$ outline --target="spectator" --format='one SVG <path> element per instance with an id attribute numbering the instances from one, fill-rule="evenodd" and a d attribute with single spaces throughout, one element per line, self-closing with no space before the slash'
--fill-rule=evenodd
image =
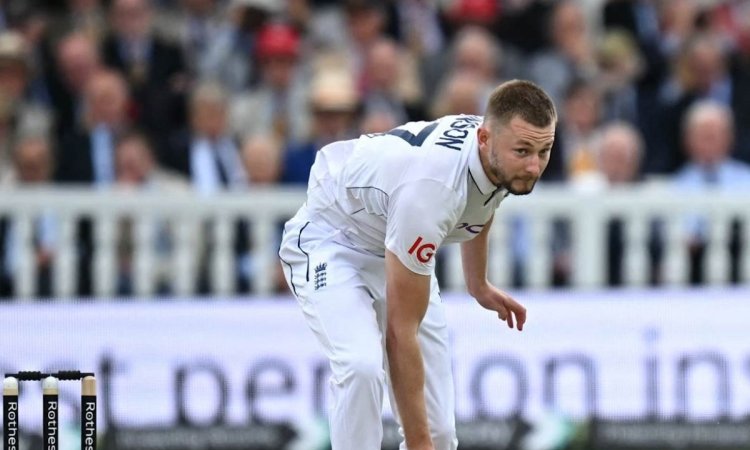
<path id="1" fill-rule="evenodd" d="M 233 30 L 230 23 L 224 17 L 225 9 L 219 0 L 180 0 L 177 6 L 166 13 L 157 18 L 157 26 L 170 41 L 177 42 L 182 49 L 185 61 L 192 78 L 201 81 L 216 80 L 227 86 L 236 87 L 237 80 L 232 72 L 233 64 L 232 44 L 234 37 Z M 240 63 L 244 62 L 246 55 L 241 55 Z"/>
<path id="2" fill-rule="evenodd" d="M 660 97 L 659 120 L 649 136 L 654 148 L 648 154 L 646 170 L 651 173 L 674 173 L 685 161 L 686 151 L 680 151 L 680 129 L 685 111 L 697 100 L 711 99 L 733 108 L 733 114 L 744 117 L 750 115 L 750 106 L 741 101 L 741 92 L 728 70 L 728 56 L 722 44 L 716 36 L 700 34 L 687 39 L 677 58 L 674 74 L 664 85 Z"/>
<path id="3" fill-rule="evenodd" d="M 255 135 L 247 138 L 244 142 L 242 149 L 243 162 L 250 179 L 250 185 L 254 187 L 270 187 L 278 183 L 281 172 L 282 147 L 278 139 L 271 135 Z M 240 261 L 240 270 L 248 280 L 252 278 L 256 269 L 257 260 L 251 247 Z M 277 293 L 288 293 L 288 286 L 285 281 L 283 272 L 279 265 L 274 265 L 275 269 L 274 276 L 274 288 Z M 283 228 L 283 221 L 277 224 L 278 232 L 275 237 L 274 247 L 277 248 L 280 244 L 280 240 Z"/>
<path id="4" fill-rule="evenodd" d="M 598 74 L 595 82 L 602 94 L 602 116 L 605 121 L 626 121 L 632 124 L 638 123 L 638 99 L 637 82 L 643 70 L 641 56 L 635 43 L 629 34 L 619 31 L 607 32 L 600 40 L 597 51 Z"/>
<path id="5" fill-rule="evenodd" d="M 459 32 L 454 40 L 452 66 L 457 70 L 465 70 L 475 74 L 485 86 L 499 81 L 501 77 L 499 75 L 502 64 L 502 51 L 498 41 L 485 30 L 479 27 L 466 27 Z"/>
<path id="6" fill-rule="evenodd" d="M 118 187 L 167 195 L 173 193 L 186 193 L 189 189 L 189 185 L 183 177 L 159 168 L 156 164 L 152 148 L 146 136 L 138 132 L 129 132 L 119 138 L 115 147 L 115 158 Z M 151 275 L 155 282 L 155 293 L 164 294 L 171 292 L 173 288 L 171 284 L 174 279 L 174 267 L 172 263 L 174 254 L 174 238 L 171 221 L 165 220 L 154 223 L 156 230 L 150 251 L 154 251 L 155 259 Z M 134 217 L 125 217 L 119 222 L 117 242 L 118 268 L 117 293 L 120 297 L 134 295 L 134 261 L 136 242 Z"/>
<path id="7" fill-rule="evenodd" d="M 281 156 L 282 148 L 278 140 L 271 135 L 257 135 L 246 138 L 242 147 L 242 162 L 250 181 L 251 186 L 257 186 L 262 185 L 266 186 L 275 184 L 279 181 L 281 170 Z"/>
<path id="8" fill-rule="evenodd" d="M 82 124 L 68 131 L 61 141 L 55 178 L 58 182 L 69 183 L 81 183 L 102 186 L 110 186 L 115 180 L 114 159 L 114 142 L 118 134 L 124 131 L 129 125 L 127 113 L 128 96 L 127 87 L 124 80 L 118 73 L 110 71 L 101 71 L 91 76 L 85 87 L 83 101 L 84 116 Z"/>
<path id="9" fill-rule="evenodd" d="M 366 75 L 364 79 L 363 108 L 365 113 L 383 111 L 394 117 L 398 123 L 424 119 L 424 113 L 421 102 L 421 88 L 414 63 L 400 47 L 396 42 L 388 38 L 381 38 L 372 44 L 367 54 L 366 67 Z"/>
<path id="10" fill-rule="evenodd" d="M 733 44 L 739 51 L 740 54 L 746 55 L 750 55 L 750 23 L 747 19 L 750 15 L 750 3 L 743 0 L 725 0 L 716 4 L 712 14 L 712 24 L 716 31 L 728 37 Z"/>
<path id="11" fill-rule="evenodd" d="M 574 80 L 568 88 L 565 94 L 557 129 L 555 142 L 550 161 L 543 179 L 547 181 L 575 180 L 579 178 L 585 178 L 596 171 L 595 155 L 593 149 L 593 141 L 601 121 L 602 108 L 600 92 L 593 83 L 583 80 Z"/>
<path id="12" fill-rule="evenodd" d="M 351 77 L 347 72 L 332 70 L 318 74 L 312 83 L 309 102 L 312 113 L 311 133 L 306 141 L 288 146 L 285 155 L 282 173 L 282 183 L 291 183 L 306 184 L 309 177 L 309 172 L 318 150 L 329 143 L 338 140 L 355 137 L 356 133 L 356 114 L 360 104 L 360 100 Z"/>
<path id="13" fill-rule="evenodd" d="M 699 20 L 700 10 L 700 5 L 693 0 L 666 0 L 660 3 L 661 33 L 661 41 L 660 45 L 663 55 L 668 58 L 672 57 L 678 54 L 684 46 L 687 41 L 698 31 L 697 25 Z"/>
<path id="14" fill-rule="evenodd" d="M 44 40 L 49 31 L 49 15 L 46 10 L 29 1 L 24 2 L 17 1 L 8 3 L 10 13 L 9 30 L 21 37 L 25 44 L 30 71 L 27 75 L 29 79 L 26 96 L 36 102 L 45 103 L 46 101 L 41 75 L 43 68 L 42 53 Z"/>
<path id="15" fill-rule="evenodd" d="M 736 160 L 730 157 L 733 140 L 733 118 L 731 110 L 727 106 L 715 101 L 705 100 L 693 104 L 686 113 L 683 124 L 683 134 L 684 146 L 687 153 L 687 162 L 676 174 L 674 180 L 681 193 L 712 190 L 739 192 L 750 192 L 750 165 Z M 706 220 L 694 217 L 689 219 L 690 237 L 689 245 L 690 265 L 690 282 L 698 284 L 705 280 L 705 269 L 704 258 L 706 247 Z M 734 222 L 730 242 L 731 270 L 730 279 L 735 282 L 739 279 L 739 226 Z"/>
<path id="16" fill-rule="evenodd" d="M 454 0 L 446 10 L 446 18 L 451 24 L 453 29 L 460 29 L 467 26 L 480 26 L 490 28 L 497 23 L 500 17 L 501 7 L 501 3 L 496 0 Z"/>
<path id="17" fill-rule="evenodd" d="M 656 41 L 660 38 L 659 19 L 659 12 L 653 0 L 636 1 L 628 0 L 606 0 L 602 8 L 602 20 L 605 30 L 609 32 L 618 30 L 625 31 L 631 35 L 639 44 L 643 45 L 652 41 Z"/>
<path id="18" fill-rule="evenodd" d="M 289 24 L 275 23 L 264 26 L 259 32 L 256 47 L 257 62 L 259 63 L 261 76 L 260 84 L 249 92 L 242 94 L 232 103 L 231 114 L 232 131 L 238 136 L 244 136 L 271 132 L 284 142 L 301 142 L 309 133 L 309 120 L 306 85 L 301 66 L 301 47 L 300 36 Z"/>
<path id="19" fill-rule="evenodd" d="M 638 130 L 628 123 L 624 122 L 614 122 L 606 125 L 600 130 L 598 138 L 595 142 L 597 166 L 609 186 L 621 186 L 633 183 L 639 180 L 641 163 L 644 153 L 644 146 L 643 139 Z"/>
<path id="20" fill-rule="evenodd" d="M 634 42 L 639 52 L 644 58 L 643 76 L 638 80 L 651 87 L 659 83 L 663 79 L 668 68 L 662 52 L 659 10 L 654 0 L 606 0 L 602 8 L 602 21 L 605 35 L 612 33 L 616 35 L 627 34 Z"/>
<path id="21" fill-rule="evenodd" d="M 347 0 L 344 6 L 346 17 L 346 22 L 349 38 L 350 49 L 351 51 L 350 56 L 354 64 L 355 73 L 362 77 L 362 71 L 365 67 L 365 62 L 366 56 L 371 46 L 375 44 L 379 38 L 383 35 L 386 23 L 386 12 L 383 5 L 378 2 L 373 2 L 365 0 Z"/>
<path id="22" fill-rule="evenodd" d="M 172 192 L 186 192 L 189 188 L 189 183 L 184 177 L 177 173 L 159 167 L 155 159 L 153 147 L 146 135 L 137 131 L 129 131 L 118 138 L 115 148 L 115 163 L 118 186 L 150 190 L 167 193 Z"/>
<path id="23" fill-rule="evenodd" d="M 366 61 L 369 50 L 384 35 L 388 18 L 387 2 L 378 2 L 366 0 L 344 0 L 343 5 L 343 16 L 336 14 L 327 21 L 323 21 L 324 25 L 313 31 L 313 40 L 319 42 L 321 47 L 333 51 L 343 56 L 342 60 L 344 65 L 341 69 L 348 71 L 353 74 L 357 87 L 362 86 L 366 75 Z"/>
<path id="24" fill-rule="evenodd" d="M 217 53 L 215 59 L 224 61 L 221 79 L 225 80 L 227 89 L 231 92 L 238 92 L 244 89 L 254 87 L 258 81 L 260 74 L 254 58 L 248 57 L 255 54 L 255 47 L 259 31 L 277 14 L 282 13 L 283 3 L 275 0 L 231 0 L 229 4 L 229 11 L 231 20 L 232 38 L 230 44 L 222 48 L 226 53 Z"/>
<path id="25" fill-rule="evenodd" d="M 452 76 L 456 71 L 467 71 L 475 76 L 483 97 L 487 96 L 490 91 L 501 79 L 510 74 L 507 68 L 505 58 L 507 54 L 496 38 L 485 29 L 477 26 L 467 26 L 456 34 L 445 57 L 441 58 L 435 58 L 433 63 L 425 60 L 423 74 L 427 91 L 432 92 L 439 85 L 445 85 L 447 78 Z"/>
<path id="26" fill-rule="evenodd" d="M 741 125 L 750 123 L 750 19 L 750 2 L 734 0 L 729 0 L 717 3 L 713 16 L 713 24 L 717 34 L 728 39 L 734 51 L 730 65 L 733 81 L 734 79 L 733 107 L 735 118 L 735 154 L 737 158 L 750 164 L 750 127 Z"/>
<path id="27" fill-rule="evenodd" d="M 597 166 L 599 171 L 607 185 L 612 188 L 632 187 L 641 180 L 640 174 L 641 163 L 644 153 L 644 146 L 643 139 L 639 131 L 629 123 L 623 122 L 613 122 L 602 127 L 598 137 L 594 142 Z M 617 216 L 609 220 L 607 227 L 607 247 L 606 274 L 607 286 L 621 286 L 625 284 L 624 269 L 626 250 L 625 223 L 622 217 Z M 652 222 L 648 245 L 650 263 L 645 275 L 651 284 L 656 284 L 660 282 L 660 264 L 662 245 L 657 239 L 656 224 Z"/>
<path id="28" fill-rule="evenodd" d="M 286 9 L 284 13 L 285 18 L 291 23 L 294 28 L 304 33 L 308 33 L 315 11 L 321 5 L 313 5 L 311 0 L 290 0 L 286 2 Z"/>
<path id="29" fill-rule="evenodd" d="M 0 179 L 4 173 L 7 177 L 7 170 L 11 162 L 11 149 L 12 143 L 17 134 L 46 134 L 50 128 L 51 118 L 48 110 L 40 104 L 29 100 L 27 95 L 33 71 L 29 46 L 22 36 L 14 32 L 2 32 L 0 36 Z"/>
<path id="30" fill-rule="evenodd" d="M 575 78 L 591 79 L 595 74 L 596 70 L 593 49 L 590 39 L 589 32 L 582 7 L 579 3 L 571 0 L 563 0 L 556 3 L 551 12 L 550 23 L 550 48 L 535 55 L 529 63 L 529 76 L 549 93 L 556 105 L 561 105 L 565 91 Z"/>
<path id="31" fill-rule="evenodd" d="M 119 71 L 124 75 L 130 88 L 133 104 L 130 112 L 136 123 L 145 129 L 157 142 L 161 142 L 184 121 L 184 95 L 188 81 L 185 63 L 180 48 L 156 35 L 152 25 L 153 10 L 150 0 L 113 0 L 110 9 L 110 24 L 113 32 L 105 38 L 102 48 L 104 61 L 106 65 Z"/>
<path id="32" fill-rule="evenodd" d="M 107 27 L 106 17 L 103 5 L 101 0 L 65 0 L 66 7 L 62 13 L 57 15 L 55 22 L 51 25 L 57 32 L 52 34 L 62 34 L 74 32 L 79 33 L 91 40 L 96 46 L 104 39 Z"/>
<path id="33" fill-rule="evenodd" d="M 208 82 L 197 86 L 191 94 L 189 109 L 190 122 L 189 128 L 174 135 L 171 141 L 170 152 L 167 156 L 167 166 L 187 177 L 195 190 L 203 194 L 211 194 L 222 190 L 243 188 L 246 184 L 246 175 L 242 168 L 238 143 L 230 133 L 228 122 L 228 93 L 219 84 Z"/>
<path id="34" fill-rule="evenodd" d="M 720 40 L 716 36 L 704 34 L 696 34 L 686 40 L 681 52 L 678 56 L 674 79 L 666 85 L 664 94 L 668 101 L 673 100 L 677 103 L 682 98 L 692 95 L 701 98 L 709 98 L 727 105 L 732 106 L 732 81 L 728 68 L 729 63 L 727 51 Z"/>
<path id="35" fill-rule="evenodd" d="M 601 121 L 601 95 L 594 83 L 580 78 L 572 81 L 565 94 L 556 131 L 556 136 L 550 158 L 543 180 L 549 182 L 565 181 L 580 189 L 594 188 L 601 185 L 601 177 L 597 170 L 595 143 Z M 554 286 L 565 286 L 569 284 L 573 261 L 571 256 L 572 236 L 572 229 L 569 222 L 564 220 L 554 220 L 553 225 L 552 249 L 553 255 L 552 282 Z M 517 232 L 523 236 L 526 232 L 523 225 L 516 225 Z M 519 252 L 524 260 L 533 256 L 524 250 Z"/>
<path id="36" fill-rule="evenodd" d="M 484 96 L 481 82 L 476 75 L 470 72 L 462 71 L 464 72 L 456 72 L 450 75 L 436 95 L 430 111 L 430 117 L 435 118 L 452 114 L 460 114 L 481 115 L 485 112 L 481 109 Z"/>
<path id="37" fill-rule="evenodd" d="M 374 111 L 366 112 L 363 117 L 360 124 L 360 134 L 382 133 L 390 130 L 398 126 L 399 123 L 392 114 L 388 112 Z"/>
<path id="38" fill-rule="evenodd" d="M 101 71 L 94 75 L 86 85 L 83 104 L 85 110 L 83 124 L 67 132 L 58 149 L 57 164 L 54 177 L 57 182 L 69 184 L 79 184 L 109 188 L 115 182 L 114 152 L 114 143 L 117 136 L 125 130 L 129 124 L 126 108 L 128 99 L 127 88 L 124 80 L 118 73 L 110 71 Z M 77 266 L 78 270 L 77 291 L 80 296 L 88 296 L 93 293 L 92 274 L 92 265 L 94 250 L 93 226 L 91 220 L 85 219 L 79 222 L 77 229 Z"/>
<path id="39" fill-rule="evenodd" d="M 211 195 L 221 191 L 243 189 L 247 186 L 247 176 L 243 168 L 238 144 L 229 131 L 228 118 L 228 93 L 219 84 L 208 82 L 197 86 L 191 94 L 190 103 L 190 129 L 183 130 L 174 136 L 171 143 L 168 166 L 187 177 L 194 191 L 203 195 Z M 199 264 L 197 280 L 197 291 L 201 294 L 211 293 L 210 268 L 211 256 L 214 250 L 213 233 L 213 222 L 204 223 L 202 236 L 205 247 L 199 253 Z M 238 220 L 235 224 L 234 247 L 236 260 L 240 261 L 248 251 L 248 237 L 247 224 Z M 236 280 L 240 293 L 249 290 L 250 282 L 238 264 Z"/>
<path id="40" fill-rule="evenodd" d="M 711 185 L 727 189 L 746 188 L 750 179 L 750 165 L 736 160 L 731 157 L 731 152 L 733 141 L 733 118 L 731 110 L 726 105 L 710 100 L 706 100 L 695 103 L 687 112 L 683 124 L 683 139 L 688 158 L 687 162 L 676 175 L 676 180 L 686 188 L 696 188 L 701 189 Z"/>
<path id="41" fill-rule="evenodd" d="M 712 23 L 714 31 L 718 36 L 728 40 L 729 44 L 734 51 L 731 58 L 730 69 L 734 83 L 733 102 L 733 110 L 735 117 L 735 157 L 750 164 L 750 127 L 741 125 L 750 123 L 750 19 L 750 2 L 739 0 L 726 0 L 715 5 L 712 17 Z"/>
<path id="42" fill-rule="evenodd" d="M 53 160 L 50 142 L 43 135 L 28 135 L 20 138 L 14 149 L 14 173 L 12 178 L 6 183 L 6 187 L 14 187 L 23 188 L 48 186 L 51 179 Z M 31 245 L 33 247 L 32 264 L 36 266 L 35 297 L 49 297 L 52 293 L 52 266 L 57 240 L 58 224 L 53 214 L 47 210 L 32 218 Z M 0 221 L 0 280 L 0 297 L 14 297 L 15 281 L 17 279 L 19 259 L 24 246 L 17 223 L 3 217 Z"/>
<path id="43" fill-rule="evenodd" d="M 502 2 L 502 9 L 499 23 L 493 28 L 498 38 L 522 52 L 525 56 L 532 55 L 541 51 L 548 46 L 549 22 L 548 18 L 556 3 L 544 0 L 508 0 Z"/>
<path id="44" fill-rule="evenodd" d="M 394 3 L 394 19 L 391 24 L 394 29 L 394 34 L 400 43 L 407 48 L 409 52 L 419 60 L 425 61 L 438 56 L 445 47 L 446 43 L 438 2 L 428 2 L 420 0 L 402 0 Z"/>
<path id="45" fill-rule="evenodd" d="M 53 73 L 49 85 L 56 116 L 56 127 L 58 136 L 63 138 L 65 131 L 75 128 L 79 128 L 83 126 L 85 88 L 96 73 L 101 70 L 101 64 L 98 52 L 94 41 L 83 32 L 77 31 L 64 36 L 58 43 L 56 49 L 56 69 Z"/>

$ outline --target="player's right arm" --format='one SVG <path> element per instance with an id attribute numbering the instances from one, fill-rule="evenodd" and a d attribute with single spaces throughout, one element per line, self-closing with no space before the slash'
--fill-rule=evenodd
<path id="1" fill-rule="evenodd" d="M 419 327 L 429 305 L 431 284 L 430 280 L 434 267 L 434 254 L 448 232 L 454 227 L 460 213 L 456 194 L 438 181 L 422 180 L 403 185 L 390 195 L 388 210 L 385 259 L 387 316 L 386 346 L 391 382 L 407 445 L 410 450 L 433 450 L 424 397 L 425 370 L 418 338 Z"/>
<path id="2" fill-rule="evenodd" d="M 427 418 L 424 393 L 424 366 L 418 339 L 418 329 L 429 304 L 430 276 L 418 274 L 405 267 L 394 253 L 386 251 L 386 272 L 387 323 L 386 346 L 392 387 L 404 430 L 407 448 L 417 450 L 433 450 Z"/>

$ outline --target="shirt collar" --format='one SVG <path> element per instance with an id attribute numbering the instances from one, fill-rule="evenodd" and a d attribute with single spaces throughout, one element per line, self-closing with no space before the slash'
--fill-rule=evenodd
<path id="1" fill-rule="evenodd" d="M 498 189 L 490 180 L 485 172 L 480 159 L 478 143 L 470 152 L 469 159 L 469 172 L 480 191 L 484 195 L 488 195 L 493 193 Z"/>

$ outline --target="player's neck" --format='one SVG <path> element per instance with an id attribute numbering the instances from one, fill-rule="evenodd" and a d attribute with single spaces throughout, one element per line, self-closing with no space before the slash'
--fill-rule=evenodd
<path id="1" fill-rule="evenodd" d="M 485 174 L 489 180 L 493 185 L 498 186 L 499 180 L 494 175 L 490 165 L 489 156 L 489 150 L 486 146 L 484 152 L 481 146 L 477 145 L 476 150 L 478 153 L 481 165 L 483 170 Z"/>

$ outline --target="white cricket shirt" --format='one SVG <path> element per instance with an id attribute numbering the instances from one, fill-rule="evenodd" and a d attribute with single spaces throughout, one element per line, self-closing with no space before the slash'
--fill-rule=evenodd
<path id="1" fill-rule="evenodd" d="M 476 236 L 490 219 L 506 194 L 505 190 L 496 188 L 488 178 L 481 165 L 475 131 L 482 124 L 482 117 L 466 115 L 444 117 L 432 122 L 410 122 L 387 133 L 362 136 L 356 140 L 328 145 L 319 151 L 311 171 L 308 193 L 307 208 L 311 220 L 324 222 L 341 232 L 350 247 L 383 256 L 386 248 L 394 253 L 408 269 L 423 275 L 431 275 L 434 265 L 434 252 L 444 243 L 467 241 Z"/>

